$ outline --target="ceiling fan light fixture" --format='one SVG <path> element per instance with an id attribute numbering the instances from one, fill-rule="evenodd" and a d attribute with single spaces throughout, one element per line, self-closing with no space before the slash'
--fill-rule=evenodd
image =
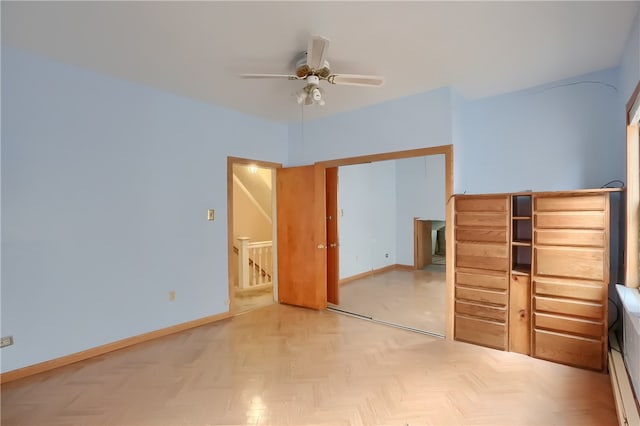
<path id="1" fill-rule="evenodd" d="M 329 39 L 319 36 L 314 36 L 309 41 L 307 51 L 300 52 L 295 59 L 295 73 L 291 75 L 287 74 L 241 74 L 240 77 L 246 78 L 302 80 L 306 81 L 306 86 L 295 93 L 297 103 L 303 105 L 325 105 L 324 94 L 319 82 L 323 80 L 334 85 L 347 85 L 375 87 L 383 85 L 385 79 L 381 76 L 348 74 L 331 74 L 330 65 L 327 59 L 327 52 L 330 43 Z"/>
<path id="2" fill-rule="evenodd" d="M 306 86 L 305 88 L 303 88 L 297 92 L 296 93 L 296 100 L 298 104 L 303 104 L 307 98 L 308 94 L 306 90 Z"/>
<path id="3" fill-rule="evenodd" d="M 312 89 L 310 94 L 315 102 L 318 102 L 322 100 L 322 94 L 319 88 L 317 87 L 316 87 Z"/>

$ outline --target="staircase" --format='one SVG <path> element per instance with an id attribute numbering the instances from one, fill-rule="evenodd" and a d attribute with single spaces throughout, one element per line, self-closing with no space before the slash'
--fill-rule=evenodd
<path id="1" fill-rule="evenodd" d="M 236 287 L 236 293 L 240 293 L 268 289 L 273 287 L 272 274 L 273 276 L 273 252 L 272 241 L 251 242 L 247 236 L 238 238 L 239 246 L 237 249 L 234 245 L 234 250 L 238 255 L 238 283 Z"/>

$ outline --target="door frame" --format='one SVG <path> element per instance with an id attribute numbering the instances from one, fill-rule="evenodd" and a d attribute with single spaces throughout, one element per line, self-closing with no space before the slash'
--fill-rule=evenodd
<path id="1" fill-rule="evenodd" d="M 234 278 L 237 273 L 232 266 L 233 250 L 233 165 L 252 165 L 262 168 L 268 168 L 273 170 L 272 177 L 272 230 L 273 252 L 273 275 L 272 275 L 274 299 L 277 303 L 277 285 L 278 281 L 277 274 L 277 221 L 275 218 L 277 211 L 277 200 L 275 188 L 275 169 L 283 167 L 281 163 L 269 162 L 238 157 L 228 156 L 227 159 L 227 228 L 228 250 L 228 299 L 229 313 L 233 315 L 235 313 L 234 298 L 235 293 L 234 284 Z"/>
<path id="2" fill-rule="evenodd" d="M 640 99 L 640 81 L 626 105 L 626 122 L 627 126 L 626 141 L 626 231 L 625 257 L 624 261 L 625 267 L 625 286 L 635 288 L 640 287 L 640 281 L 638 259 L 638 253 L 639 247 L 638 238 L 640 227 L 640 220 L 639 216 L 640 204 L 640 179 L 639 175 L 640 167 L 640 123 L 632 123 L 631 111 L 636 104 Z"/>
<path id="3" fill-rule="evenodd" d="M 454 217 L 453 212 L 453 144 L 446 145 L 367 155 L 357 156 L 325 161 L 320 161 L 315 163 L 328 168 L 383 161 L 435 155 L 445 155 L 445 195 L 446 215 L 445 220 L 447 224 L 446 231 L 446 251 L 445 255 L 446 273 L 445 331 L 445 339 L 453 339 L 454 321 L 453 323 L 454 300 L 454 264 L 452 256 L 454 251 L 453 241 L 454 237 L 453 230 Z"/>

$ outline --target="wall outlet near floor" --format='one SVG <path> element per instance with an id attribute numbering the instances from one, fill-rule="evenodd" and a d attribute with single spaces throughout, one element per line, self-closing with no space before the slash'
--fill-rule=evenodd
<path id="1" fill-rule="evenodd" d="M 11 336 L 7 336 L 0 338 L 0 348 L 3 348 L 7 346 L 13 345 L 13 337 Z"/>
<path id="2" fill-rule="evenodd" d="M 389 258 L 389 253 L 385 253 L 385 258 Z"/>
<path id="3" fill-rule="evenodd" d="M 173 302 L 174 301 L 175 301 L 176 296 L 176 292 L 173 290 L 172 289 L 169 293 L 169 301 Z"/>

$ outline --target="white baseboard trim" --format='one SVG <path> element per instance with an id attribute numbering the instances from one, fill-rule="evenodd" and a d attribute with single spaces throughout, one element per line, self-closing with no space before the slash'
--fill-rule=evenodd
<path id="1" fill-rule="evenodd" d="M 631 426 L 640 425 L 640 411 L 636 401 L 621 353 L 619 344 L 615 335 L 612 331 L 609 335 L 610 348 L 609 353 L 609 373 L 611 381 L 619 424 L 621 426 Z"/>

